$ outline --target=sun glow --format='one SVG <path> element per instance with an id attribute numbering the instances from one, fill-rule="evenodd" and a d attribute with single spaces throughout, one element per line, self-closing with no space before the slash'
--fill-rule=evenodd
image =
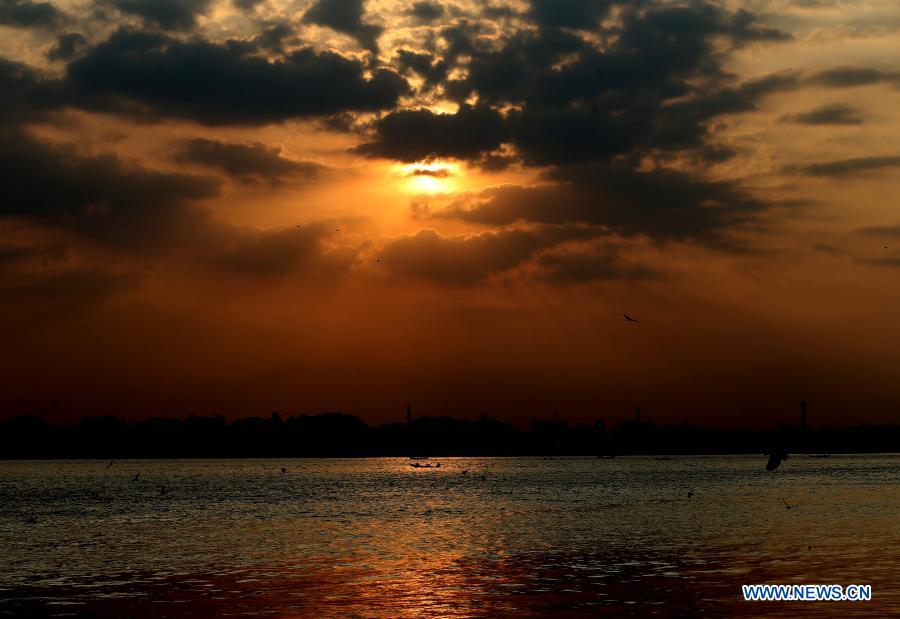
<path id="1" fill-rule="evenodd" d="M 436 161 L 430 162 L 404 165 L 399 167 L 400 174 L 404 181 L 404 190 L 409 193 L 418 194 L 430 194 L 451 193 L 455 190 L 459 173 L 459 164 Z"/>

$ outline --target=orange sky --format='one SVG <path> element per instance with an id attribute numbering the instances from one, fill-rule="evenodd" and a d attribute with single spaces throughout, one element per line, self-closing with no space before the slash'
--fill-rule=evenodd
<path id="1" fill-rule="evenodd" d="M 29 412 L 64 421 L 86 414 L 151 415 L 351 412 L 373 423 L 400 419 L 408 399 L 419 414 L 490 415 L 524 424 L 557 410 L 566 421 L 620 420 L 639 404 L 650 422 L 762 427 L 796 419 L 799 400 L 809 400 L 811 423 L 900 422 L 900 331 L 894 318 L 900 302 L 900 175 L 900 7 L 877 1 L 620 2 L 579 0 L 447 3 L 339 0 L 171 0 L 18 0 L 0 7 L 0 298 L 4 343 L 0 351 L 0 418 Z"/>

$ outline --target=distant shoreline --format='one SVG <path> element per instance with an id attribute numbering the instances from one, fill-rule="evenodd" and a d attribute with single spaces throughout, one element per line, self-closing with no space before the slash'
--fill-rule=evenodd
<path id="1" fill-rule="evenodd" d="M 88 456 L 78 457 L 57 456 L 39 457 L 0 457 L 0 462 L 52 461 L 105 462 L 111 459 L 127 461 L 144 460 L 165 461 L 188 460 L 268 460 L 276 458 L 291 460 L 329 460 L 406 459 L 410 457 L 402 455 L 289 455 L 273 453 L 268 455 L 240 456 L 205 456 L 201 455 L 167 456 L 138 456 L 92 457 Z M 618 455 L 612 458 L 603 456 L 570 454 L 551 457 L 529 454 L 449 454 L 432 456 L 428 460 L 479 458 L 507 458 L 545 460 L 603 460 L 652 459 L 667 456 L 667 462 L 691 458 L 729 456 L 764 457 L 764 452 L 722 452 L 720 453 L 703 453 L 655 454 L 647 453 Z M 869 456 L 900 456 L 900 450 L 887 452 L 833 452 L 825 459 L 846 457 Z M 818 459 L 812 454 L 796 453 L 790 455 L 789 462 L 795 460 Z"/>
<path id="2" fill-rule="evenodd" d="M 228 422 L 222 417 L 155 418 L 129 423 L 112 416 L 86 417 L 72 425 L 54 425 L 33 416 L 17 417 L 0 423 L 0 459 L 45 459 L 288 458 L 434 457 L 586 457 L 607 458 L 640 455 L 662 458 L 690 455 L 761 455 L 777 449 L 806 458 L 834 454 L 900 453 L 900 425 L 801 428 L 786 423 L 770 430 L 715 430 L 684 424 L 661 426 L 629 419 L 608 430 L 603 422 L 572 425 L 560 420 L 534 420 L 529 430 L 518 429 L 508 423 L 484 417 L 477 420 L 461 420 L 449 417 L 422 417 L 371 427 L 353 415 L 338 413 L 293 416 L 283 419 L 277 412 L 268 417 L 251 417 Z"/>

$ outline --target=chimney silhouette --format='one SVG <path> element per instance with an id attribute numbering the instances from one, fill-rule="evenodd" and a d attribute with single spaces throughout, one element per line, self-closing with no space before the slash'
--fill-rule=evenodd
<path id="1" fill-rule="evenodd" d="M 801 431 L 805 431 L 807 426 L 807 404 L 806 400 L 802 400 L 800 404 L 801 411 L 800 420 L 800 427 Z"/>

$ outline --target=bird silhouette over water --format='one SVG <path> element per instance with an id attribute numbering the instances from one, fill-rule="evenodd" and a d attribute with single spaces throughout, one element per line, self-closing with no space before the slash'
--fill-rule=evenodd
<path id="1" fill-rule="evenodd" d="M 487 468 L 487 466 L 481 476 L 481 480 L 484 481 L 486 480 Z"/>
<path id="2" fill-rule="evenodd" d="M 783 448 L 780 447 L 773 450 L 771 454 L 769 454 L 769 459 L 766 465 L 766 470 L 771 471 L 776 470 L 782 461 L 786 460 L 789 456 Z"/>
<path id="3" fill-rule="evenodd" d="M 110 461 L 107 466 L 105 470 L 106 473 L 109 469 L 110 469 L 114 462 L 114 460 L 110 460 Z"/>
<path id="4" fill-rule="evenodd" d="M 468 471 L 468 469 L 464 469 L 466 470 L 463 470 L 461 474 L 463 475 L 467 475 Z"/>
<path id="5" fill-rule="evenodd" d="M 131 481 L 134 482 L 135 482 L 139 481 L 140 473 L 140 471 L 136 473 Z"/>
<path id="6" fill-rule="evenodd" d="M 797 506 L 795 505 L 790 505 L 783 497 L 782 500 L 786 508 L 787 509 L 789 510 Z"/>
<path id="7" fill-rule="evenodd" d="M 286 467 L 281 467 L 281 474 L 286 474 L 287 470 Z"/>
<path id="8" fill-rule="evenodd" d="M 637 323 L 641 322 L 640 321 L 631 317 L 628 315 L 623 313 L 623 316 L 626 322 Z"/>
<path id="9" fill-rule="evenodd" d="M 688 498 L 690 498 L 694 495 L 695 491 L 692 489 L 690 490 L 689 490 L 687 494 Z"/>

